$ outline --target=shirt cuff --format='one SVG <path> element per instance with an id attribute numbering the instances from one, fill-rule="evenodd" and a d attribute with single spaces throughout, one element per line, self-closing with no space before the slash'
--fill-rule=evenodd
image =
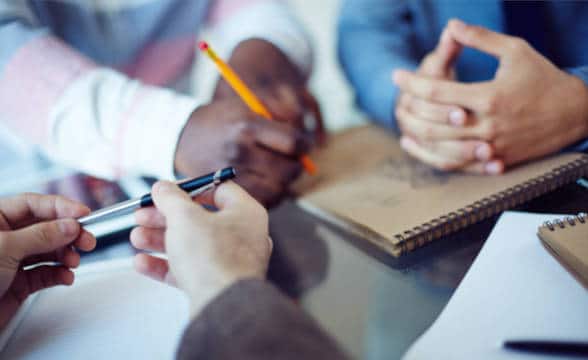
<path id="1" fill-rule="evenodd" d="M 124 157 L 123 167 L 133 172 L 156 177 L 160 179 L 172 180 L 176 178 L 174 165 L 177 146 L 182 132 L 193 111 L 198 107 L 199 102 L 192 98 L 178 94 L 172 91 L 153 87 L 145 86 L 138 90 L 130 110 L 132 118 L 127 129 L 123 131 L 127 134 L 122 139 L 122 153 Z"/>

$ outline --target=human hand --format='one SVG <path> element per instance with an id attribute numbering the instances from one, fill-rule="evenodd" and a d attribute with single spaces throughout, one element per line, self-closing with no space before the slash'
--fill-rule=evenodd
<path id="1" fill-rule="evenodd" d="M 244 187 L 257 199 L 267 206 L 275 205 L 287 192 L 290 184 L 301 172 L 299 157 L 308 151 L 311 142 L 303 132 L 287 124 L 263 119 L 255 115 L 237 98 L 228 98 L 203 106 L 194 111 L 180 138 L 175 160 L 175 169 L 181 173 L 190 176 L 200 175 L 230 165 L 235 167 L 239 173 L 238 183 Z"/>
<path id="2" fill-rule="evenodd" d="M 271 43 L 260 39 L 250 39 L 242 42 L 236 47 L 228 61 L 229 64 L 243 80 L 256 94 L 268 108 L 275 120 L 286 122 L 300 129 L 306 129 L 305 118 L 308 113 L 314 120 L 312 128 L 315 139 L 320 143 L 325 140 L 324 125 L 319 103 L 306 86 L 306 80 L 295 65 L 291 62 L 284 53 Z M 221 78 L 217 85 L 213 99 L 218 100 L 238 96 L 225 80 Z"/>
<path id="3" fill-rule="evenodd" d="M 503 160 L 505 165 L 510 166 L 556 152 L 588 136 L 588 90 L 581 80 L 560 70 L 522 39 L 501 34 L 476 26 L 467 25 L 457 20 L 452 20 L 448 27 L 451 36 L 462 45 L 474 48 L 497 57 L 500 63 L 497 73 L 492 81 L 464 84 L 430 78 L 399 70 L 395 75 L 395 81 L 400 88 L 412 95 L 440 103 L 460 105 L 472 112 L 476 120 L 474 124 L 449 131 L 447 126 L 429 126 L 426 131 L 431 139 L 479 139 L 492 144 L 495 155 Z"/>
<path id="4" fill-rule="evenodd" d="M 59 196 L 31 194 L 23 194 L 18 196 L 0 199 L 0 328 L 4 328 L 20 306 L 30 294 L 43 289 L 59 285 L 72 285 L 75 276 L 70 269 L 79 266 L 80 257 L 76 249 L 90 251 L 96 246 L 96 239 L 89 233 L 81 228 L 79 224 L 74 218 L 87 215 L 90 211 L 86 206 Z M 60 265 L 41 265 L 34 268 L 25 270 L 26 267 L 44 262 L 54 262 Z"/>
<path id="5" fill-rule="evenodd" d="M 186 292 L 190 299 L 192 314 L 197 314 L 201 308 L 223 290 L 239 280 L 249 278 L 265 278 L 272 247 L 268 232 L 268 215 L 264 208 L 235 183 L 228 182 L 221 185 L 215 190 L 213 202 L 218 211 L 214 212 L 207 210 L 194 201 L 174 184 L 167 182 L 159 182 L 154 185 L 152 193 L 156 208 L 142 209 L 136 212 L 136 221 L 139 226 L 132 231 L 130 237 L 132 243 L 137 249 L 167 253 L 167 260 L 147 254 L 138 254 L 135 259 L 135 266 L 138 271 L 155 279 L 175 285 Z"/>
<path id="6" fill-rule="evenodd" d="M 406 152 L 423 162 L 436 168 L 447 171 L 456 170 L 483 173 L 493 169 L 496 165 L 489 161 L 493 155 L 491 146 L 487 142 L 476 140 L 430 139 L 428 131 L 429 127 L 441 124 L 446 131 L 452 131 L 451 126 L 465 126 L 472 121 L 468 119 L 468 112 L 462 107 L 452 104 L 445 104 L 433 102 L 420 98 L 406 92 L 401 92 L 395 111 L 397 122 L 402 132 L 401 145 Z M 463 46 L 452 38 L 447 28 L 441 34 L 438 46 L 422 60 L 417 73 L 429 77 L 448 80 L 455 80 L 454 62 L 462 50 Z"/>

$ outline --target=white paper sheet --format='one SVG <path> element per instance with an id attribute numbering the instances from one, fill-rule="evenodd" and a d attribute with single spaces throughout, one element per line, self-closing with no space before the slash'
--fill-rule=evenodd
<path id="1" fill-rule="evenodd" d="M 536 235 L 538 226 L 546 220 L 552 220 L 554 216 L 507 212 L 501 217 L 485 245 L 448 304 L 434 324 L 413 346 L 404 357 L 408 360 L 424 359 L 554 359 L 554 356 L 542 356 L 510 351 L 502 348 L 503 341 L 510 339 L 539 339 L 588 341 L 588 292 L 547 252 Z"/>
<path id="2" fill-rule="evenodd" d="M 132 267 L 132 259 L 122 259 L 83 266 L 76 274 L 76 283 L 71 287 L 57 287 L 41 292 L 31 305 L 0 355 L 3 359 L 173 359 L 182 333 L 189 319 L 188 300 L 181 291 L 137 274 Z"/>

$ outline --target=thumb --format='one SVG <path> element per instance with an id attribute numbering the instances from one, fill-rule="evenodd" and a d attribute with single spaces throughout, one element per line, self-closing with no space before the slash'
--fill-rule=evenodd
<path id="1" fill-rule="evenodd" d="M 8 231 L 0 233 L 0 246 L 5 249 L 7 253 L 20 261 L 29 256 L 46 253 L 54 251 L 71 243 L 78 237 L 81 231 L 79 223 L 73 219 L 60 219 L 52 221 L 42 222 L 13 231 Z"/>
<path id="2" fill-rule="evenodd" d="M 499 58 L 507 54 L 511 44 L 516 38 L 514 37 L 495 32 L 479 26 L 469 25 L 457 19 L 450 20 L 447 27 L 452 38 L 459 43 L 465 46 L 473 48 L 492 55 Z"/>
<path id="3" fill-rule="evenodd" d="M 168 181 L 159 181 L 153 185 L 152 192 L 152 197 L 156 207 L 160 213 L 164 215 L 165 218 L 183 213 L 185 209 L 189 207 L 200 211 L 200 206 L 195 205 L 189 195 L 175 184 Z"/>

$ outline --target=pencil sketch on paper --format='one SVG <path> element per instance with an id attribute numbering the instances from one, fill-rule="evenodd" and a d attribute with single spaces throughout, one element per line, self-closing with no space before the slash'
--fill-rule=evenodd
<path id="1" fill-rule="evenodd" d="M 379 167 L 381 175 L 402 182 L 409 182 L 412 188 L 416 189 L 423 188 L 445 184 L 449 179 L 449 174 L 426 165 L 412 158 L 405 154 L 384 160 L 383 164 Z"/>

